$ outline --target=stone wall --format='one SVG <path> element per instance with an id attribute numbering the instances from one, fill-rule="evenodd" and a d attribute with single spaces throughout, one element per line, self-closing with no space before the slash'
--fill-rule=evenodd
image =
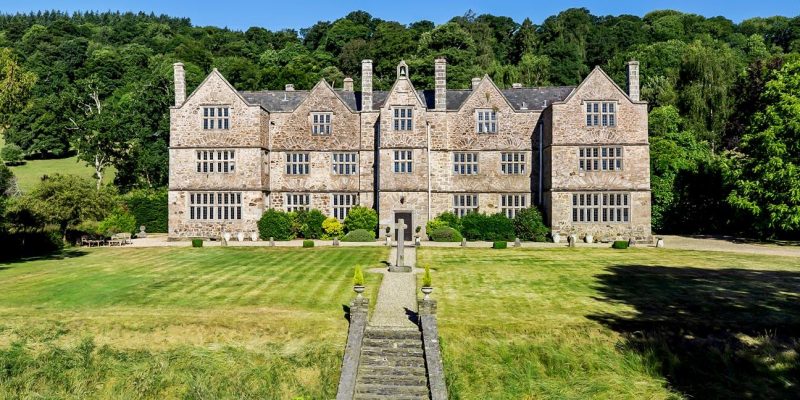
<path id="1" fill-rule="evenodd" d="M 224 232 L 238 233 L 243 231 L 248 238 L 250 232 L 257 232 L 257 222 L 263 213 L 265 197 L 262 191 L 238 191 L 242 193 L 242 219 L 225 221 L 195 221 L 189 220 L 189 191 L 177 190 L 171 190 L 168 195 L 169 207 L 169 238 L 209 237 L 220 238 Z"/>
<path id="2" fill-rule="evenodd" d="M 170 159 L 169 180 L 171 184 L 170 190 L 189 190 L 193 189 L 220 190 L 262 190 L 269 187 L 268 174 L 259 174 L 263 166 L 263 150 L 259 148 L 174 148 L 169 149 Z M 228 173 L 215 172 L 211 173 L 197 172 L 197 152 L 207 150 L 234 150 L 235 165 L 234 172 Z"/>

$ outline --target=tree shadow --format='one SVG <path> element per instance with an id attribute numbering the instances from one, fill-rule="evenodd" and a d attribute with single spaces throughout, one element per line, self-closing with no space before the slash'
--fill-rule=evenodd
<path id="1" fill-rule="evenodd" d="M 761 271 L 737 269 L 706 269 L 687 267 L 617 265 L 607 268 L 607 273 L 597 277 L 601 301 L 634 307 L 635 314 L 622 315 L 609 313 L 589 315 L 588 318 L 598 321 L 624 336 L 623 348 L 639 352 L 669 383 L 672 388 L 692 398 L 703 399 L 800 399 L 800 272 L 784 271 Z"/>
<path id="2" fill-rule="evenodd" d="M 48 260 L 60 260 L 80 257 L 88 254 L 88 251 L 79 249 L 67 249 L 46 254 L 27 256 L 19 256 L 8 258 L 9 259 L 0 258 L 0 264 L 6 265 L 22 263 L 33 261 Z M 8 267 L 4 268 L 8 270 Z"/>
<path id="3" fill-rule="evenodd" d="M 350 322 L 351 318 L 351 312 L 350 314 L 351 309 L 349 305 L 345 304 L 342 304 L 342 308 L 344 315 L 343 314 L 344 319 Z"/>

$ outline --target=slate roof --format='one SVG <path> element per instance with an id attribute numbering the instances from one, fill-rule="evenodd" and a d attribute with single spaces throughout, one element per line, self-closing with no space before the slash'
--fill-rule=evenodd
<path id="1" fill-rule="evenodd" d="M 503 89 L 501 92 L 516 110 L 543 110 L 554 102 L 563 100 L 574 90 L 574 86 L 565 86 L 561 87 L 548 87 Z M 262 91 L 243 91 L 239 93 L 250 103 L 261 105 L 265 110 L 273 112 L 286 112 L 293 111 L 308 96 L 310 91 L 306 90 L 285 91 L 281 90 L 266 90 Z M 472 89 L 447 89 L 447 110 L 458 110 L 471 93 Z M 347 91 L 340 89 L 333 90 L 352 111 L 362 110 L 362 99 L 361 92 Z M 433 109 L 435 105 L 434 90 L 417 90 L 418 94 L 429 109 Z M 373 109 L 377 110 L 384 106 L 389 91 L 373 91 Z"/>

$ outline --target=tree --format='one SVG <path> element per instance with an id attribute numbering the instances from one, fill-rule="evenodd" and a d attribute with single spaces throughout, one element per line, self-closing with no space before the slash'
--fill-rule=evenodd
<path id="1" fill-rule="evenodd" d="M 11 143 L 4 146 L 0 152 L 0 157 L 6 164 L 10 165 L 14 165 L 22 163 L 24 155 L 22 149 L 18 146 L 12 143 Z"/>
<path id="2" fill-rule="evenodd" d="M 0 48 L 0 127 L 4 128 L 8 126 L 8 121 L 11 116 L 25 105 L 31 90 L 36 81 L 36 75 L 21 68 L 14 57 L 11 49 L 5 48 Z"/>
<path id="3" fill-rule="evenodd" d="M 739 149 L 741 154 L 735 157 L 731 173 L 735 188 L 730 194 L 728 199 L 731 205 L 751 216 L 758 234 L 764 237 L 774 237 L 784 235 L 796 235 L 800 230 L 800 59 L 794 57 L 791 61 L 787 61 L 780 70 L 776 71 L 766 85 L 762 100 L 766 105 L 764 109 L 754 115 L 752 125 L 743 138 Z"/>

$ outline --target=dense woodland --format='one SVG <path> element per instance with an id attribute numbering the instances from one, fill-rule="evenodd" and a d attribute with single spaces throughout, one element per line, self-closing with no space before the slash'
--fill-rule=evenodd
<path id="1" fill-rule="evenodd" d="M 723 17 L 710 18 L 673 11 L 655 11 L 645 16 L 595 16 L 585 9 L 569 9 L 544 20 L 540 25 L 507 17 L 467 13 L 438 26 L 427 20 L 404 25 L 357 11 L 334 21 L 320 21 L 306 29 L 273 31 L 255 26 L 243 32 L 220 28 L 192 26 L 189 19 L 144 14 L 39 12 L 31 15 L 0 15 L 0 123 L 6 144 L 2 158 L 50 158 L 76 154 L 101 175 L 112 165 L 118 171 L 114 184 L 122 193 L 137 188 L 160 188 L 167 184 L 168 109 L 172 101 L 172 62 L 185 62 L 189 91 L 215 66 L 239 90 L 278 89 L 289 83 L 306 90 L 323 77 L 337 87 L 347 75 L 359 82 L 360 59 L 375 60 L 375 88 L 386 89 L 393 81 L 397 60 L 406 59 L 417 88 L 432 88 L 433 58 L 444 55 L 448 60 L 448 85 L 452 88 L 467 87 L 471 78 L 488 73 L 501 88 L 518 81 L 528 86 L 575 85 L 596 65 L 601 66 L 624 88 L 625 61 L 635 58 L 641 62 L 642 98 L 649 102 L 654 231 L 660 232 L 737 234 L 767 238 L 800 238 L 800 17 L 752 18 L 737 24 Z"/>

